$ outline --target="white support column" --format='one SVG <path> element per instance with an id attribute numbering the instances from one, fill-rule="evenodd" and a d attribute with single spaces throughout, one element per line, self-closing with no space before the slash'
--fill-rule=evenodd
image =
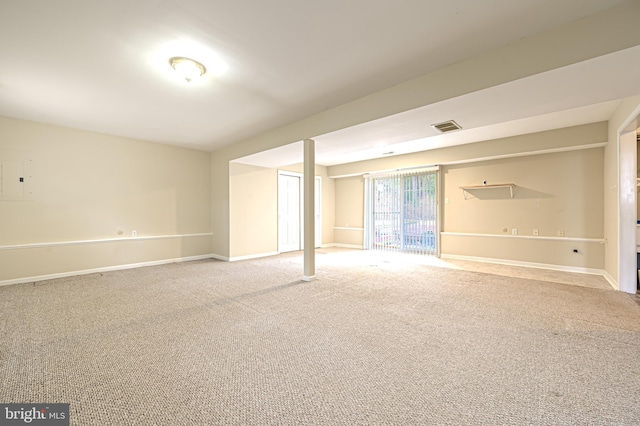
<path id="1" fill-rule="evenodd" d="M 619 136 L 619 209 L 619 274 L 618 278 L 619 290 L 633 294 L 637 292 L 637 277 L 636 273 L 637 265 L 636 232 L 637 209 L 636 205 L 637 179 L 637 137 L 635 131 L 623 134 Z"/>
<path id="2" fill-rule="evenodd" d="M 304 250 L 304 268 L 303 281 L 309 281 L 315 279 L 315 200 L 314 192 L 315 180 L 315 141 L 311 139 L 304 139 L 304 165 L 303 178 L 304 200 L 304 242 L 303 246 Z"/>

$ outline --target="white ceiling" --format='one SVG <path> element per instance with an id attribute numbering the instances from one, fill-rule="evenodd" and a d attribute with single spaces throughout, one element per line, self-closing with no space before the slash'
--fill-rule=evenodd
<path id="1" fill-rule="evenodd" d="M 114 0 L 99 2 L 81 0 L 2 0 L 0 7 L 0 115 L 210 151 L 325 110 L 484 52 L 620 4 L 622 0 L 456 0 L 448 1 L 328 0 L 319 3 L 296 0 L 249 1 L 183 0 Z M 539 122 L 564 126 L 608 119 L 617 99 L 638 91 L 638 49 L 619 52 L 609 61 L 593 60 L 446 101 L 342 131 L 316 137 L 319 163 L 328 165 L 381 155 L 378 144 L 395 145 L 382 150 L 396 153 L 504 136 L 523 129 L 540 130 Z M 188 84 L 175 78 L 167 61 L 171 56 L 193 56 L 211 70 L 201 82 Z M 428 124 L 453 118 L 467 130 L 437 137 Z M 610 77 L 615 61 L 631 61 L 629 75 Z M 213 72 L 219 59 L 226 63 L 227 71 L 217 75 Z M 538 91 L 541 84 L 554 84 L 558 90 Z"/>

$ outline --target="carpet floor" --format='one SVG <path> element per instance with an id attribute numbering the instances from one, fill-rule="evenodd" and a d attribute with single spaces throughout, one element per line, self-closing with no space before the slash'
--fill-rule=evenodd
<path id="1" fill-rule="evenodd" d="M 630 295 L 614 291 L 436 267 L 373 256 L 361 251 L 322 249 L 316 254 L 317 279 L 309 283 L 301 281 L 303 259 L 299 253 L 231 263 L 211 260 L 172 264 L 0 287 L 0 403 L 70 403 L 71 425 L 576 425 L 640 425 L 640 307 Z"/>

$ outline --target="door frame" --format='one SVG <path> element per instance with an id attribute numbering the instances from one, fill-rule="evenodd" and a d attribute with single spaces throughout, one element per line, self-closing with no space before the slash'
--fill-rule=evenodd
<path id="1" fill-rule="evenodd" d="M 427 254 L 436 257 L 440 257 L 441 251 L 441 239 L 442 206 L 441 199 L 443 192 L 441 186 L 441 170 L 439 166 L 424 166 L 403 169 L 399 169 L 394 172 L 388 173 L 388 172 L 364 174 L 364 234 L 363 245 L 365 249 L 374 249 L 374 238 L 373 234 L 375 226 L 373 222 L 373 194 L 375 190 L 373 187 L 374 179 L 378 178 L 393 177 L 408 174 L 412 172 L 417 174 L 422 173 L 433 173 L 435 178 L 434 189 L 435 189 L 434 200 L 435 204 L 434 209 L 435 218 L 434 231 L 434 239 L 435 245 L 433 253 Z M 404 246 L 404 236 L 399 239 Z M 404 203 L 399 203 L 400 208 L 404 209 Z M 404 218 L 404 211 L 400 214 Z M 405 251 L 401 249 L 397 251 Z"/>
<path id="2" fill-rule="evenodd" d="M 283 170 L 278 170 L 277 211 L 277 237 L 278 253 L 288 252 L 297 250 L 290 250 L 282 251 L 280 244 L 280 200 L 280 176 L 284 175 L 287 176 L 299 178 L 300 198 L 299 218 L 300 226 L 300 234 L 298 250 L 302 250 L 304 246 L 304 190 L 302 183 L 305 176 L 301 173 Z M 314 231 L 315 247 L 318 248 L 322 246 L 322 180 L 321 176 L 314 176 L 316 186 L 314 191 L 315 199 L 315 227 Z"/>
<path id="3" fill-rule="evenodd" d="M 617 149 L 618 195 L 618 251 L 617 255 L 618 265 L 618 273 L 617 282 L 618 290 L 633 294 L 638 291 L 637 280 L 637 243 L 636 239 L 637 209 L 637 130 L 640 126 L 640 105 L 638 105 L 630 115 L 617 130 Z"/>

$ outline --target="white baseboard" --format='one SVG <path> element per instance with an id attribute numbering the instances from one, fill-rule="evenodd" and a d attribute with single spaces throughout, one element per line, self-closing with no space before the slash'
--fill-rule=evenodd
<path id="1" fill-rule="evenodd" d="M 211 257 L 215 259 L 227 262 L 231 261 L 230 260 L 230 258 L 228 257 L 216 254 L 212 254 Z"/>
<path id="2" fill-rule="evenodd" d="M 153 266 L 172 263 L 186 262 L 191 261 L 215 258 L 215 256 L 211 254 L 203 255 L 152 261 L 137 263 L 82 270 L 37 276 L 6 280 L 0 281 L 0 286 L 47 280 L 61 278 L 105 272 L 130 269 L 149 266 Z"/>
<path id="3" fill-rule="evenodd" d="M 226 258 L 227 261 L 232 262 L 244 260 L 248 260 L 253 259 L 265 257 L 272 256 L 280 254 L 279 252 L 268 252 L 266 253 L 261 253 L 249 255 L 232 257 L 230 258 Z M 222 260 L 226 260 L 224 259 L 219 259 Z"/>
<path id="4" fill-rule="evenodd" d="M 615 290 L 620 290 L 618 282 L 605 270 L 604 272 L 603 270 L 603 276 Z"/>
<path id="5" fill-rule="evenodd" d="M 279 252 L 267 252 L 265 253 L 261 253 L 242 256 L 228 257 L 215 254 L 212 254 L 211 257 L 220 260 L 224 261 L 231 262 L 254 259 L 259 258 L 277 255 L 282 254 Z M 326 248 L 337 247 L 359 249 L 364 248 L 360 245 L 353 245 L 334 243 L 330 243 L 324 244 L 319 248 Z"/>
<path id="6" fill-rule="evenodd" d="M 597 269 L 577 267 L 561 265 L 536 263 L 532 262 L 517 261 L 511 260 L 491 258 L 485 258 L 472 256 L 468 256 L 449 254 L 441 254 L 440 258 L 447 259 L 452 259 L 481 262 L 486 263 L 499 264 L 511 266 L 527 267 L 532 268 L 551 270 L 566 272 L 599 275 L 604 276 L 605 271 L 601 269 Z"/>

